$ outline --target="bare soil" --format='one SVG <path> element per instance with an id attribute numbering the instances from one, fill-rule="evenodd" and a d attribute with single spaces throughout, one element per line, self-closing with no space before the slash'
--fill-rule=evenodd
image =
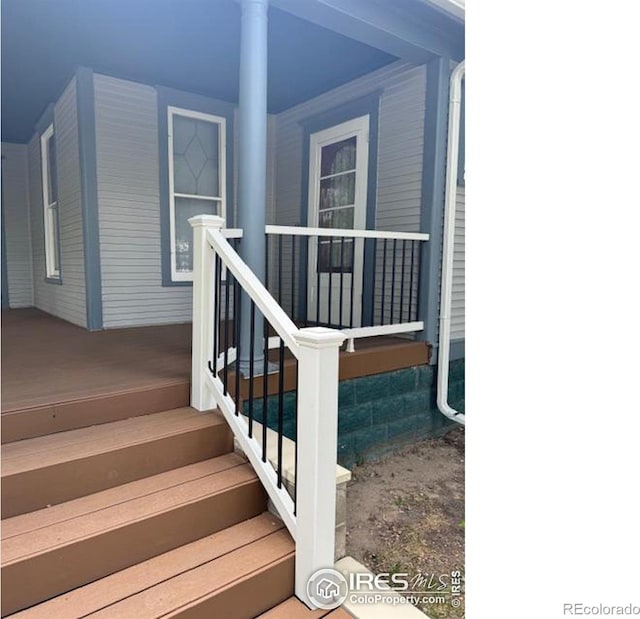
<path id="1" fill-rule="evenodd" d="M 382 460 L 357 466 L 347 490 L 348 517 L 347 522 L 347 553 L 365 565 L 374 573 L 407 573 L 413 576 L 419 574 L 426 579 L 434 575 L 430 586 L 423 583 L 421 588 L 430 594 L 437 595 L 438 577 L 443 576 L 448 585 L 445 591 L 446 603 L 416 605 L 432 619 L 464 618 L 464 429 L 456 428 L 440 439 L 427 440 L 406 448 Z M 459 597 L 451 595 L 451 573 L 459 570 L 462 580 L 462 592 Z"/>

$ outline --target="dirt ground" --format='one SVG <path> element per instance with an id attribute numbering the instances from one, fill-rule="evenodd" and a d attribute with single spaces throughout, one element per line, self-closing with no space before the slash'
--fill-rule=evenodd
<path id="1" fill-rule="evenodd" d="M 412 587 L 438 596 L 439 576 L 448 584 L 445 591 L 446 603 L 417 604 L 432 619 L 464 618 L 464 430 L 458 427 L 442 438 L 420 442 L 384 459 L 356 467 L 347 490 L 348 519 L 347 524 L 347 553 L 368 567 L 372 572 L 407 573 L 413 576 L 420 574 L 424 579 L 420 587 Z M 462 580 L 462 594 L 451 596 L 451 573 L 459 570 Z"/>

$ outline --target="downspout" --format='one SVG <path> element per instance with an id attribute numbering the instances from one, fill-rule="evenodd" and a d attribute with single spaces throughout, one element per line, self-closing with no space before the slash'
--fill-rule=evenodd
<path id="1" fill-rule="evenodd" d="M 452 291 L 455 224 L 455 213 L 457 186 L 457 181 L 461 103 L 461 85 L 465 70 L 465 64 L 463 60 L 452 72 L 450 80 L 450 87 L 446 173 L 444 219 L 442 264 L 440 306 L 438 360 L 437 393 L 437 406 L 441 413 L 448 418 L 465 426 L 465 415 L 449 406 L 448 397 L 450 346 Z"/>

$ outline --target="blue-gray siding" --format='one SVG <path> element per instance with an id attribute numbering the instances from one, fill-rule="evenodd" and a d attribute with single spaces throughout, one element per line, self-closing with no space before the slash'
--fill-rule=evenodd
<path id="1" fill-rule="evenodd" d="M 27 146 L 23 144 L 2 143 L 2 184 L 7 266 L 7 274 L 10 308 L 29 307 L 33 305 L 33 290 L 29 209 L 28 174 L 28 153 Z"/>
<path id="2" fill-rule="evenodd" d="M 40 136 L 36 133 L 29 144 L 29 196 L 33 262 L 34 304 L 37 308 L 81 326 L 86 327 L 86 309 L 83 238 L 76 94 L 75 78 L 73 78 L 54 107 L 54 117 L 58 174 L 58 208 L 59 214 L 62 285 L 45 282 L 44 234 L 40 153 Z"/>
<path id="3" fill-rule="evenodd" d="M 160 252 L 159 164 L 156 90 L 147 86 L 96 74 L 94 78 L 96 117 L 97 174 L 104 328 L 189 321 L 191 317 L 191 288 L 168 288 L 162 286 Z"/>

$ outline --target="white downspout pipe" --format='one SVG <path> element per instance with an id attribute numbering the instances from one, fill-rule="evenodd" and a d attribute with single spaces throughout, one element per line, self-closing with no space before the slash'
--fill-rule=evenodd
<path id="1" fill-rule="evenodd" d="M 463 60 L 452 72 L 450 80 L 450 88 L 445 196 L 442 265 L 440 304 L 438 360 L 437 393 L 437 404 L 441 414 L 465 426 L 465 415 L 449 406 L 448 399 L 452 291 L 456 201 L 461 103 L 461 85 L 466 65 Z"/>

